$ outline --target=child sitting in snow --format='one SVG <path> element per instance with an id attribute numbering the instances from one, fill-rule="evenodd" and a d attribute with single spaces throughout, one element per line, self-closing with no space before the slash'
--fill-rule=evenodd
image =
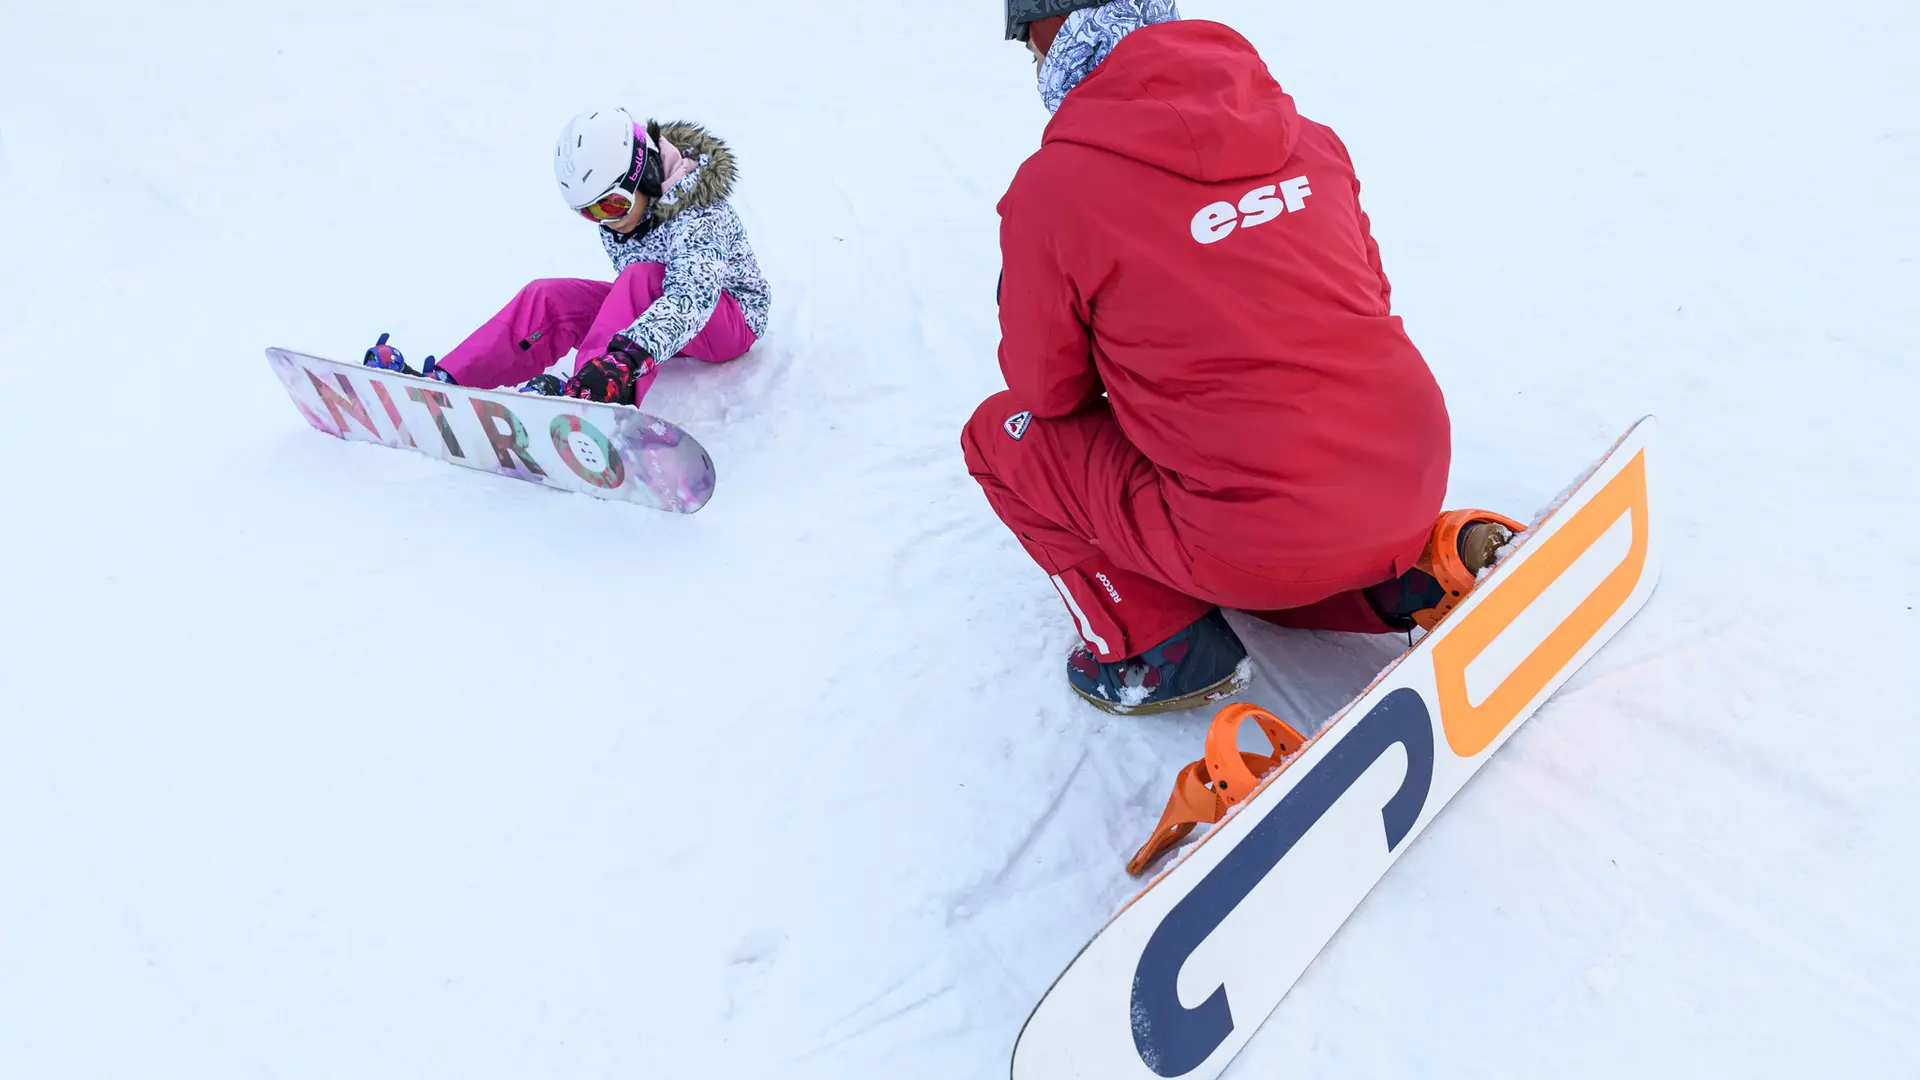
<path id="1" fill-rule="evenodd" d="M 728 145 L 695 124 L 640 124 L 623 108 L 583 112 L 568 124 L 555 147 L 554 174 L 569 207 L 601 228 L 601 238 L 618 274 L 613 282 L 579 279 L 542 279 L 531 282 L 503 309 L 441 360 L 429 358 L 416 374 L 383 336 L 366 354 L 365 364 L 467 386 L 491 388 L 521 383 L 521 391 L 633 405 L 644 399 L 661 359 L 681 355 L 719 363 L 744 355 L 767 328 L 770 295 L 739 218 L 727 200 L 735 177 L 735 163 Z M 566 382 L 543 372 L 575 348 L 580 357 Z"/>

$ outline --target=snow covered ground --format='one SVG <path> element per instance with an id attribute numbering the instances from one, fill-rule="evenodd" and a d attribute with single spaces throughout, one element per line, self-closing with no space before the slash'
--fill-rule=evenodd
<path id="1" fill-rule="evenodd" d="M 958 425 L 995 388 L 996 198 L 1045 123 L 1024 50 L 1000 40 L 1000 5 L 714 0 L 698 5 L 413 0 L 0 4 L 0 378 L 9 462 L 0 496 L 0 1075 L 10 1077 L 1000 1077 L 1018 1024 L 1060 968 L 1135 886 L 1121 865 L 1153 824 L 1176 767 L 1197 755 L 1205 716 L 1112 720 L 1071 700 L 1060 672 L 1071 624 L 963 471 Z M 1673 546 L 1652 604 L 1471 783 L 1350 921 L 1228 1075 L 1903 1077 L 1920 1069 L 1920 843 L 1917 495 L 1920 304 L 1920 8 L 1890 0 L 1308 5 L 1192 0 L 1184 10 L 1247 33 L 1308 115 L 1336 126 L 1353 150 L 1400 309 L 1447 390 L 1457 433 L 1451 501 L 1531 514 L 1643 412 L 1661 418 Z M 689 519 L 549 492 L 315 434 L 288 405 L 260 350 L 276 344 L 351 360 L 383 329 L 414 359 L 447 349 L 530 277 L 606 275 L 605 256 L 552 190 L 550 141 L 569 115 L 605 100 L 709 124 L 741 154 L 739 205 L 775 289 L 774 328 L 753 355 L 724 369 L 670 367 L 648 401 L 712 448 L 722 477 L 712 506 Z M 1310 726 L 1372 674 L 1391 642 L 1263 633 L 1262 699 Z"/>

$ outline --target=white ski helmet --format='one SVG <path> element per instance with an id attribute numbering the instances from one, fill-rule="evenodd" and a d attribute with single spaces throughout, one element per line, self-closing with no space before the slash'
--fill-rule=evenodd
<path id="1" fill-rule="evenodd" d="M 578 211 L 590 205 L 618 185 L 630 193 L 641 192 L 653 198 L 660 197 L 660 156 L 652 140 L 624 107 L 586 111 L 571 119 L 557 140 L 554 163 L 555 178 L 570 209 Z"/>

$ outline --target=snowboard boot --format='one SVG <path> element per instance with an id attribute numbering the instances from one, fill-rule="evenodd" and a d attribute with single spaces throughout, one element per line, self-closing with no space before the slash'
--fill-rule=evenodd
<path id="1" fill-rule="evenodd" d="M 532 378 L 519 388 L 519 392 L 547 396 L 565 396 L 566 384 L 555 375 L 543 373 Z"/>
<path id="2" fill-rule="evenodd" d="M 374 346 L 368 349 L 363 360 L 363 365 L 417 377 L 425 377 L 448 383 L 456 383 L 452 376 L 437 364 L 435 356 L 428 356 L 420 372 L 408 365 L 400 351 L 388 344 L 390 334 L 383 332 Z"/>
<path id="3" fill-rule="evenodd" d="M 1435 524 L 1425 551 L 1414 567 L 1399 577 L 1364 591 L 1381 618 L 1397 631 L 1409 631 L 1416 626 L 1430 632 L 1472 591 L 1480 574 L 1495 564 L 1499 550 L 1526 528 L 1521 523 L 1487 510 L 1460 510 L 1444 513 Z"/>
<path id="4" fill-rule="evenodd" d="M 1115 714 L 1148 714 L 1194 708 L 1244 690 L 1251 679 L 1252 667 L 1247 651 L 1218 608 L 1139 655 L 1117 662 L 1102 662 L 1082 643 L 1069 656 L 1067 676 L 1073 691 L 1096 707 Z"/>
<path id="5" fill-rule="evenodd" d="M 564 388 L 564 396 L 600 402 L 634 405 L 635 382 L 655 368 L 655 361 L 622 336 L 616 336 L 610 341 L 608 353 L 583 361 Z"/>

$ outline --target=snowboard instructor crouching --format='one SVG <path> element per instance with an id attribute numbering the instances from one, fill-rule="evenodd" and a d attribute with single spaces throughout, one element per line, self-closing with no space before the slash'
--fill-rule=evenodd
<path id="1" fill-rule="evenodd" d="M 1007 38 L 1026 42 L 1036 59 L 1040 93 L 1052 116 L 1039 150 L 1022 165 L 1001 202 L 1000 365 L 1009 387 L 980 405 L 961 435 L 966 463 L 992 506 L 1059 590 L 1085 643 L 1068 657 L 1068 681 L 1083 698 L 1113 713 L 1190 708 L 1244 689 L 1251 675 L 1245 649 L 1219 610 L 1231 606 L 1285 627 L 1375 633 L 1430 627 L 1456 603 L 1520 524 L 1483 510 L 1440 514 L 1450 466 L 1450 425 L 1440 386 L 1390 307 L 1390 291 L 1346 148 L 1331 129 L 1302 117 L 1245 38 L 1220 23 L 1181 20 L 1173 0 L 1006 0 Z"/>

